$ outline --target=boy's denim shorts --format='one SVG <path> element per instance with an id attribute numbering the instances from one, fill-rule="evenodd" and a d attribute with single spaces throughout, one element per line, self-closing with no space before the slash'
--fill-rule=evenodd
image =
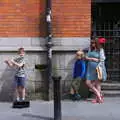
<path id="1" fill-rule="evenodd" d="M 15 80 L 14 81 L 15 87 L 21 87 L 19 86 L 24 87 L 25 87 L 26 77 L 21 77 L 15 76 Z"/>

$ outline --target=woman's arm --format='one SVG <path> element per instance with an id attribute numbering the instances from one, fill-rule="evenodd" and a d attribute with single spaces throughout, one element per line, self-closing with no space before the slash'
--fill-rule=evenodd
<path id="1" fill-rule="evenodd" d="M 85 58 L 86 60 L 91 61 L 98 62 L 100 60 L 97 58 L 89 57 L 90 51 L 91 50 L 89 50 Z"/>
<path id="2" fill-rule="evenodd" d="M 90 61 L 99 62 L 99 59 L 97 58 L 86 57 L 86 60 Z"/>
<path id="3" fill-rule="evenodd" d="M 105 53 L 103 48 L 101 48 L 100 51 L 100 61 L 103 62 L 105 61 L 106 57 L 105 58 Z"/>

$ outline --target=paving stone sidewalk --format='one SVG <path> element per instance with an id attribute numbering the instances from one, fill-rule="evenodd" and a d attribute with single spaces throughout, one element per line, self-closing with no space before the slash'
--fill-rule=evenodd
<path id="1" fill-rule="evenodd" d="M 120 98 L 105 98 L 105 102 L 102 104 L 93 104 L 90 102 L 84 101 L 74 102 L 66 100 L 62 101 L 62 120 L 120 120 Z M 47 101 L 31 101 L 31 105 L 30 108 L 18 109 L 13 109 L 12 107 L 12 103 L 0 103 L 0 120 L 54 120 L 53 117 L 54 117 L 53 112 L 53 101 L 45 102 Z"/>

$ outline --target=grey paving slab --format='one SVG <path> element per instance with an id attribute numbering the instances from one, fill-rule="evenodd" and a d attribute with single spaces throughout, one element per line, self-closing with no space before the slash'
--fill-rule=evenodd
<path id="1" fill-rule="evenodd" d="M 120 98 L 105 98 L 105 102 L 102 104 L 92 104 L 91 102 L 85 101 L 74 102 L 66 100 L 64 101 L 62 101 L 62 120 L 120 120 Z M 45 102 L 47 101 L 31 101 L 31 104 L 29 108 L 19 109 L 13 109 L 12 107 L 12 103 L 0 103 L 0 120 L 54 120 L 53 117 L 54 117 L 53 108 L 53 101 Z"/>

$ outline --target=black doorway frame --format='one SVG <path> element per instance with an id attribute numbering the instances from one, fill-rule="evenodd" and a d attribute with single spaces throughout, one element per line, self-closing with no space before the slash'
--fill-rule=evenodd
<path id="1" fill-rule="evenodd" d="M 106 38 L 107 40 L 106 47 L 105 45 L 106 60 L 106 64 L 108 75 L 108 81 L 111 82 L 115 81 L 120 82 L 120 46 L 120 15 L 119 10 L 120 12 L 120 3 L 99 3 L 94 2 L 96 3 L 92 3 L 92 35 L 90 36 L 95 36 L 97 37 L 102 36 Z M 101 0 L 97 0 L 95 1 L 99 1 Z"/>

